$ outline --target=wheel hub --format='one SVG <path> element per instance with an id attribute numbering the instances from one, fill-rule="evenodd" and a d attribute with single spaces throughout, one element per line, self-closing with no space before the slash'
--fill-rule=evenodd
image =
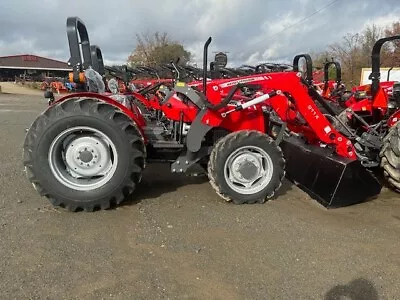
<path id="1" fill-rule="evenodd" d="M 92 161 L 93 160 L 93 156 L 91 152 L 87 150 L 84 150 L 84 151 L 80 153 L 80 155 L 78 159 L 80 159 L 82 162 L 87 163 Z"/>
<path id="2" fill-rule="evenodd" d="M 267 185 L 268 185 L 272 177 L 273 171 L 273 166 L 272 161 L 268 154 L 263 149 L 253 146 L 245 146 L 233 152 L 228 158 L 225 165 L 225 171 L 224 171 L 226 180 L 229 186 L 236 191 L 243 194 L 249 194 L 256 193 L 261 190 Z"/>
<path id="3" fill-rule="evenodd" d="M 98 176 L 104 173 L 110 167 L 111 157 L 108 145 L 101 139 L 94 136 L 83 136 L 85 137 L 80 137 L 73 140 L 67 145 L 65 153 L 65 160 L 67 168 L 73 177 L 89 177 Z"/>
<path id="4" fill-rule="evenodd" d="M 118 155 L 116 146 L 110 138 L 100 130 L 86 126 L 79 126 L 66 129 L 55 137 L 49 148 L 48 157 L 49 166 L 53 174 L 58 181 L 65 186 L 71 189 L 83 191 L 87 191 L 99 188 L 108 183 L 114 175 L 118 165 Z"/>
<path id="5" fill-rule="evenodd" d="M 249 155 L 243 155 L 234 161 L 234 175 L 237 179 L 242 180 L 250 181 L 256 179 L 256 178 L 260 171 L 261 167 L 259 162 L 253 157 Z"/>

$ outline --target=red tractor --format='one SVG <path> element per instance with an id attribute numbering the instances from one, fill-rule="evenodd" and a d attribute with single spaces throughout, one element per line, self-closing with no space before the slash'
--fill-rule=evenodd
<path id="1" fill-rule="evenodd" d="M 357 144 L 363 136 L 347 136 L 335 128 L 332 121 L 319 111 L 316 101 L 328 110 L 332 110 L 317 91 L 297 71 L 257 74 L 225 80 L 223 88 L 230 87 L 228 95 L 224 97 L 220 91 L 221 82 L 207 81 L 207 54 L 211 36 L 204 47 L 202 91 L 178 81 L 174 87 L 158 94 L 158 103 L 164 116 L 164 123 L 147 121 L 135 105 L 126 106 L 105 93 L 104 83 L 88 50 L 82 49 L 84 59 L 80 55 L 78 39 L 79 33 L 82 48 L 87 48 L 90 43 L 84 24 L 79 18 L 68 18 L 67 25 L 73 71 L 71 77 L 81 91 L 61 98 L 46 109 L 33 123 L 27 132 L 24 144 L 24 160 L 25 172 L 37 191 L 48 198 L 53 205 L 65 207 L 73 212 L 79 209 L 87 211 L 109 208 L 113 204 L 118 204 L 134 192 L 142 177 L 142 172 L 148 163 L 163 161 L 170 164 L 172 173 L 188 173 L 195 164 L 207 165 L 208 175 L 211 185 L 222 198 L 235 204 L 262 203 L 272 198 L 279 189 L 285 175 L 291 179 L 327 207 L 336 207 L 357 203 L 378 195 L 382 185 L 370 171 L 362 158 L 368 154 L 367 147 L 360 149 Z M 250 82 L 255 82 L 262 79 L 269 82 L 260 90 L 264 93 L 245 100 L 232 101 L 235 94 Z M 399 123 L 387 122 L 387 127 L 392 127 L 386 138 L 391 144 L 397 137 Z M 337 120 L 333 111 L 333 120 Z"/>
<path id="2" fill-rule="evenodd" d="M 340 114 L 335 123 L 338 129 L 349 138 L 355 141 L 355 145 L 360 153 L 358 156 L 362 164 L 367 167 L 380 167 L 383 171 L 384 176 L 394 190 L 400 191 L 400 82 L 391 82 L 387 81 L 382 84 L 380 81 L 380 52 L 384 43 L 400 39 L 399 35 L 379 39 L 374 45 L 371 56 L 372 60 L 372 71 L 370 77 L 371 83 L 358 88 L 357 91 L 363 91 L 362 96 L 356 92 L 352 97 L 358 99 L 349 99 L 347 103 L 348 108 Z"/>
<path id="3" fill-rule="evenodd" d="M 345 86 L 342 81 L 341 72 L 341 66 L 339 62 L 333 60 L 325 62 L 324 67 L 324 79 L 322 87 L 321 95 L 326 99 L 341 105 L 341 100 L 345 91 Z M 335 70 L 335 80 L 329 80 L 329 69 L 332 65 Z"/>

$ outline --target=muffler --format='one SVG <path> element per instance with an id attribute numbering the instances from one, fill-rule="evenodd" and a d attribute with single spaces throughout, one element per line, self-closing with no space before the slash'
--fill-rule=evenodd
<path id="1" fill-rule="evenodd" d="M 297 185 L 324 206 L 328 208 L 334 208 L 352 205 L 370 200 L 380 194 L 382 187 L 381 183 L 366 169 L 362 166 L 360 162 L 352 160 L 339 156 L 330 149 L 305 144 L 300 138 L 293 136 L 283 138 L 280 145 L 284 153 L 286 161 L 286 176 Z"/>

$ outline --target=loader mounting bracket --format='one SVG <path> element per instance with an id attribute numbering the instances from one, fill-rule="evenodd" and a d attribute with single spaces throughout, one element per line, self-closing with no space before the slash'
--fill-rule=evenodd
<path id="1" fill-rule="evenodd" d="M 213 127 L 206 124 L 202 122 L 202 117 L 206 114 L 207 110 L 208 109 L 204 108 L 202 110 L 201 109 L 192 123 L 190 128 L 186 137 L 186 144 L 188 151 L 193 152 L 193 153 L 198 152 L 201 148 L 201 144 L 204 137 Z"/>
<path id="2" fill-rule="evenodd" d="M 194 165 L 204 157 L 210 155 L 211 151 L 212 151 L 212 147 L 201 147 L 199 151 L 197 152 L 192 152 L 188 150 L 185 154 L 179 156 L 176 160 L 176 161 L 171 164 L 171 172 L 176 173 L 183 173 L 187 171 L 188 169 Z"/>

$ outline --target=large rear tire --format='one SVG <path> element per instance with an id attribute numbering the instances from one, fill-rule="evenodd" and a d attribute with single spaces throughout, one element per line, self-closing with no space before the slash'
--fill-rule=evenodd
<path id="1" fill-rule="evenodd" d="M 263 203 L 268 199 L 272 198 L 277 190 L 281 187 L 283 178 L 285 174 L 285 161 L 280 147 L 276 145 L 273 139 L 269 136 L 258 131 L 246 130 L 231 133 L 220 139 L 215 145 L 211 153 L 208 165 L 208 176 L 212 187 L 214 188 L 218 195 L 227 201 L 237 204 L 244 204 Z"/>
<path id="2" fill-rule="evenodd" d="M 383 170 L 384 176 L 390 185 L 395 191 L 400 192 L 400 122 L 397 122 L 397 124 L 391 128 L 386 136 L 383 141 L 384 144 L 380 153 L 381 159 L 381 166 Z"/>
<path id="3" fill-rule="evenodd" d="M 150 111 L 140 100 L 133 96 L 131 96 L 130 99 L 134 105 L 136 105 L 142 115 L 150 115 L 151 113 Z"/>
<path id="4" fill-rule="evenodd" d="M 23 157 L 26 175 L 40 195 L 47 197 L 54 206 L 64 207 L 71 211 L 81 210 L 92 211 L 96 209 L 107 209 L 114 204 L 120 204 L 127 195 L 132 194 L 141 179 L 141 175 L 145 165 L 146 152 L 142 135 L 134 121 L 115 106 L 94 99 L 84 98 L 73 98 L 50 107 L 35 120 L 29 129 L 25 138 Z"/>

